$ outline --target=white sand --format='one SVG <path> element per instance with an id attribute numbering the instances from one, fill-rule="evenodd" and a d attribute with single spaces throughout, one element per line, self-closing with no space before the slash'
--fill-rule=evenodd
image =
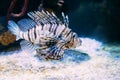
<path id="1" fill-rule="evenodd" d="M 73 61 L 72 61 L 68 58 L 74 58 L 77 56 L 73 56 L 63 57 L 66 58 L 61 61 L 42 61 L 35 57 L 34 56 L 34 55 L 20 51 L 10 52 L 14 54 L 6 55 L 1 55 L 0 58 L 0 80 L 120 80 L 120 59 L 116 59 L 111 57 L 110 54 L 102 49 L 103 45 L 95 40 L 86 38 L 81 38 L 83 42 L 83 44 L 82 46 L 77 48 L 77 50 L 80 50 L 84 52 L 87 52 L 91 59 L 79 62 Z M 81 55 L 80 53 L 79 55 Z"/>

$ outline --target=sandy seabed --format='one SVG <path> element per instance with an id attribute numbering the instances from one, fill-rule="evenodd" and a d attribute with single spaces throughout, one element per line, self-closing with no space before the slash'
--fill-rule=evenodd
<path id="1" fill-rule="evenodd" d="M 100 42 L 97 41 L 93 39 L 85 38 L 81 38 L 83 42 L 81 46 L 75 49 L 77 51 L 72 50 L 67 52 L 66 53 L 62 60 L 58 61 L 47 61 L 41 60 L 34 56 L 34 54 L 27 53 L 23 51 L 19 50 L 19 51 L 8 52 L 10 53 L 6 55 L 5 51 L 1 53 L 0 58 L 0 80 L 120 80 L 120 56 L 119 58 L 120 50 L 120 46 L 106 46 Z M 81 53 L 82 51 L 84 53 Z M 79 52 L 80 50 L 81 52 Z M 88 54 L 85 54 L 86 53 Z M 116 55 L 113 55 L 114 54 Z"/>

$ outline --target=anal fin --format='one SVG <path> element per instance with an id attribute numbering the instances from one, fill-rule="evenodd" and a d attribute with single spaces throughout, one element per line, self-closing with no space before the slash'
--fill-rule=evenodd
<path id="1" fill-rule="evenodd" d="M 24 40 L 20 42 L 20 44 L 22 51 L 24 51 L 26 53 L 32 53 L 36 51 L 36 48 L 32 43 L 25 40 Z"/>

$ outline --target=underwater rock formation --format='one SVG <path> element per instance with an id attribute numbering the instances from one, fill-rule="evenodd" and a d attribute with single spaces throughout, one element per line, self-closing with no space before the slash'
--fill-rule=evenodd
<path id="1" fill-rule="evenodd" d="M 14 35 L 9 31 L 6 32 L 0 35 L 0 43 L 5 46 L 9 44 L 14 42 L 16 40 L 16 36 Z"/>

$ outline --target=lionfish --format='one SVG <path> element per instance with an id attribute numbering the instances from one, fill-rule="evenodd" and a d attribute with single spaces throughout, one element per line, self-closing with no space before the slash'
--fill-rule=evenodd
<path id="1" fill-rule="evenodd" d="M 8 27 L 11 32 L 16 35 L 17 39 L 15 40 L 21 39 L 25 40 L 20 43 L 24 50 L 25 49 L 34 50 L 43 58 L 46 59 L 57 59 L 55 60 L 62 58 L 65 50 L 67 49 L 74 48 L 81 45 L 81 41 L 78 37 L 76 33 L 75 33 L 68 27 L 69 23 L 68 16 L 65 16 L 63 12 L 62 15 L 62 19 L 64 20 L 59 19 L 53 12 L 51 13 L 50 13 L 47 11 L 33 11 L 35 12 L 30 12 L 26 14 L 31 18 L 25 19 L 23 19 L 17 22 L 17 23 L 11 20 L 8 23 Z"/>

